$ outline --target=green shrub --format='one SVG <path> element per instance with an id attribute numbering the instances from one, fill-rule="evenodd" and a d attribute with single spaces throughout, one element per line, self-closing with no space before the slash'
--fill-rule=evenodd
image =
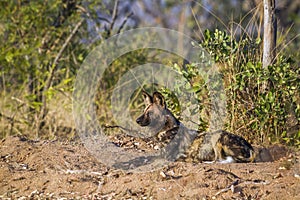
<path id="1" fill-rule="evenodd" d="M 213 32 L 206 30 L 204 39 L 195 45 L 205 49 L 215 61 L 222 75 L 225 90 L 227 98 L 227 117 L 226 124 L 224 128 L 238 134 L 242 135 L 252 142 L 259 143 L 267 143 L 280 142 L 295 146 L 300 148 L 300 133 L 299 129 L 300 121 L 300 99 L 299 95 L 300 87 L 300 70 L 291 59 L 281 55 L 277 55 L 277 62 L 267 68 L 263 68 L 261 62 L 261 48 L 260 39 L 254 40 L 247 37 L 237 41 L 225 32 L 217 30 Z M 174 69 L 178 71 L 180 75 L 184 77 L 190 85 L 190 89 L 195 93 L 199 104 L 200 113 L 204 110 L 209 110 L 211 99 L 213 95 L 209 93 L 206 77 L 202 77 L 202 73 L 199 70 L 196 63 L 192 63 L 182 66 L 174 65 Z M 200 114 L 199 118 L 202 123 L 200 130 L 207 127 L 208 117 Z M 175 108 L 171 107 L 174 111 L 178 112 L 176 103 Z M 203 62 L 203 58 L 199 56 L 199 62 Z M 198 55 L 203 55 L 201 49 Z M 170 94 L 168 97 L 173 98 Z"/>

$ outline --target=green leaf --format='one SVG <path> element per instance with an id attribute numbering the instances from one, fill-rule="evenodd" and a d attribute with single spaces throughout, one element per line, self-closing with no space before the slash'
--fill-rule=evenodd
<path id="1" fill-rule="evenodd" d="M 9 63 L 11 63 L 13 59 L 14 55 L 13 53 L 9 51 L 5 56 L 6 61 Z"/>

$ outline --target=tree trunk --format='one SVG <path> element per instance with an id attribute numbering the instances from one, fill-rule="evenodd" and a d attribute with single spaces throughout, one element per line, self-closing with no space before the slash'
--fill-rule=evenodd
<path id="1" fill-rule="evenodd" d="M 276 47 L 277 23 L 275 13 L 275 0 L 264 0 L 264 31 L 263 50 L 263 67 L 265 68 L 270 65 L 271 65 L 275 62 L 276 52 Z"/>

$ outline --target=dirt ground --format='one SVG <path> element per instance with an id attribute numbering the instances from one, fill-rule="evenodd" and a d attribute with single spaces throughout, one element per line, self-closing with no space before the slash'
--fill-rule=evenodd
<path id="1" fill-rule="evenodd" d="M 198 164 L 179 162 L 172 163 L 162 169 L 151 172 L 137 173 L 130 173 L 119 170 L 108 168 L 93 157 L 80 142 L 67 142 L 43 140 L 35 141 L 20 137 L 11 136 L 0 141 L 0 199 L 108 199 L 260 199 L 285 200 L 300 199 L 300 153 L 295 151 L 289 152 L 286 148 L 270 147 L 270 152 L 275 161 L 271 162 L 243 163 L 222 164 L 218 163 L 212 164 Z"/>

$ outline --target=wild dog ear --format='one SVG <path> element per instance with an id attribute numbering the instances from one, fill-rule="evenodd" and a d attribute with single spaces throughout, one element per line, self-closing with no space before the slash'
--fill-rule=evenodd
<path id="1" fill-rule="evenodd" d="M 154 92 L 153 95 L 153 103 L 154 103 L 164 108 L 166 108 L 165 98 L 164 97 L 161 93 L 157 92 Z"/>
<path id="2" fill-rule="evenodd" d="M 145 91 L 143 90 L 142 92 L 144 100 L 145 105 L 148 106 L 153 103 L 153 99 L 151 95 L 150 95 Z"/>

